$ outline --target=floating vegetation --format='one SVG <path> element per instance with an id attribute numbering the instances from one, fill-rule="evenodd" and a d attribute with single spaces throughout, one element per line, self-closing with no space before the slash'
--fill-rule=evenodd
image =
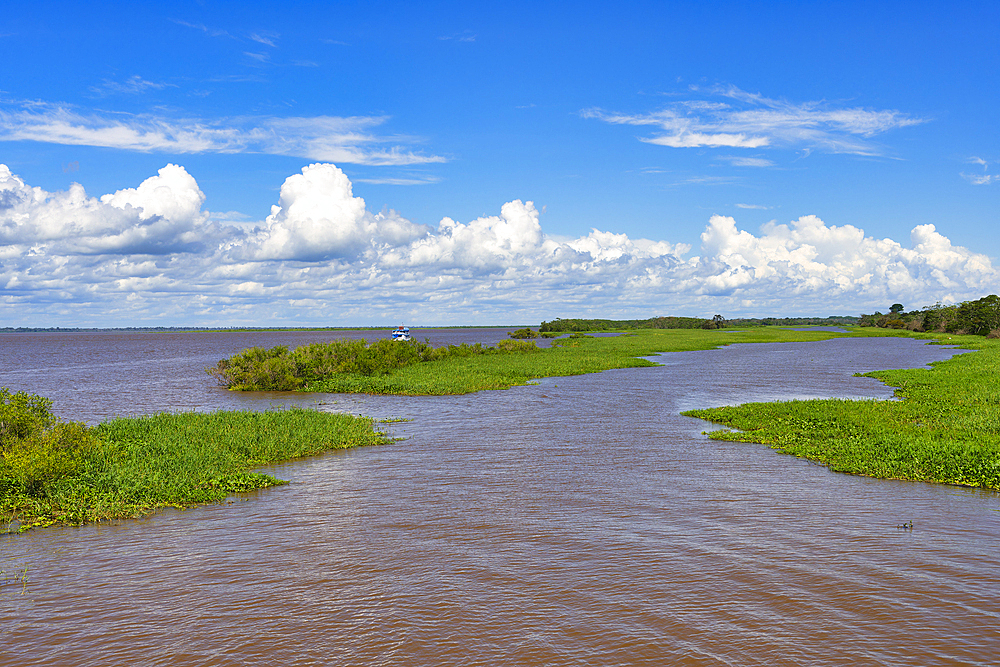
<path id="1" fill-rule="evenodd" d="M 581 339 L 591 339 L 596 338 L 591 335 L 578 332 L 575 332 L 565 337 L 553 341 L 552 345 L 555 347 L 577 347 L 578 345 L 577 341 Z"/>
<path id="2" fill-rule="evenodd" d="M 507 352 L 535 352 L 540 350 L 535 342 L 530 340 L 502 340 L 497 343 L 497 349 Z"/>
<path id="3" fill-rule="evenodd" d="M 242 492 L 285 483 L 251 469 L 275 462 L 316 454 L 326 450 L 390 442 L 385 434 L 375 431 L 373 419 L 296 408 L 278 411 L 164 414 L 111 420 L 95 427 L 57 421 L 50 412 L 51 401 L 38 396 L 0 389 L 0 513 L 10 533 L 58 523 L 77 525 L 88 522 L 142 516 L 164 506 L 181 507 L 224 500 L 229 493 Z"/>
<path id="4" fill-rule="evenodd" d="M 682 413 L 737 429 L 711 432 L 710 439 L 763 443 L 779 451 L 816 461 L 835 471 L 877 477 L 1000 489 L 1000 354 L 1000 341 L 974 336 L 954 336 L 946 341 L 978 352 L 958 355 L 925 368 L 880 371 L 863 374 L 895 387 L 895 401 L 831 399 L 762 403 L 689 411 Z"/>

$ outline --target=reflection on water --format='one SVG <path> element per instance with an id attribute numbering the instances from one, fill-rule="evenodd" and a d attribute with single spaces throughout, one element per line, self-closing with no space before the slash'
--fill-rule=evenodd
<path id="1" fill-rule="evenodd" d="M 543 380 L 536 386 L 454 397 L 236 395 L 210 387 L 200 368 L 249 344 L 217 333 L 199 338 L 150 345 L 147 337 L 67 344 L 65 359 L 48 357 L 46 385 L 92 421 L 106 415 L 169 408 L 257 407 L 271 403 L 324 402 L 324 409 L 413 419 L 390 428 L 402 440 L 387 446 L 332 453 L 267 469 L 293 484 L 233 498 L 232 502 L 106 525 L 34 531 L 2 542 L 0 560 L 30 567 L 27 592 L 0 587 L 0 664 L 299 665 L 661 665 L 996 664 L 997 644 L 1000 505 L 995 494 L 967 489 L 845 476 L 757 445 L 710 441 L 701 434 L 706 424 L 677 414 L 688 407 L 810 396 L 888 397 L 891 393 L 873 379 L 850 377 L 856 371 L 922 365 L 952 352 L 910 340 L 847 339 L 807 344 L 754 345 L 660 356 L 663 366 Z M 0 384 L 36 376 L 39 368 L 4 358 Z M 144 352 L 173 372 L 168 379 L 138 361 Z M 895 528 L 912 518 L 912 532 Z"/>

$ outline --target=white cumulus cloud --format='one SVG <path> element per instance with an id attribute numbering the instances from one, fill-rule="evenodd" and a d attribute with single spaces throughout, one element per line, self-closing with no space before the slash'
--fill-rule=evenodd
<path id="1" fill-rule="evenodd" d="M 182 250 L 201 248 L 208 239 L 218 236 L 225 231 L 209 222 L 207 214 L 200 210 L 205 197 L 194 179 L 180 166 L 169 164 L 136 188 L 123 190 L 97 198 L 88 197 L 81 185 L 75 183 L 67 191 L 51 193 L 27 185 L 4 165 L 0 165 L 0 241 L 7 249 L 18 248 L 39 256 L 117 253 L 165 254 Z"/>
<path id="2" fill-rule="evenodd" d="M 733 217 L 711 216 L 701 236 L 699 247 L 594 229 L 584 236 L 568 239 L 546 235 L 539 210 L 531 201 L 511 200 L 495 214 L 462 222 L 445 216 L 435 227 L 415 224 L 392 210 L 372 214 L 339 167 L 317 162 L 286 178 L 270 214 L 260 222 L 227 223 L 230 213 L 213 219 L 195 179 L 181 166 L 169 164 L 136 186 L 93 198 L 79 184 L 57 193 L 34 188 L 0 164 L 0 304 L 5 321 L 14 325 L 257 324 L 360 324 L 405 321 L 432 324 L 532 322 L 555 317 L 646 317 L 656 315 L 760 315 L 854 313 L 901 301 L 911 307 L 980 297 L 995 290 L 1000 274 L 987 256 L 954 244 L 931 224 L 916 225 L 906 243 L 870 236 L 854 224 L 832 225 L 810 215 L 783 224 L 767 223 L 756 233 L 740 228 Z"/>
<path id="3" fill-rule="evenodd" d="M 286 260 L 317 261 L 336 257 L 348 259 L 355 258 L 365 251 L 385 245 L 397 246 L 427 235 L 427 228 L 416 225 L 394 214 L 373 215 L 367 212 L 364 200 L 353 195 L 351 182 L 341 170 L 332 164 L 314 164 L 303 168 L 302 173 L 288 177 L 281 188 L 279 201 L 266 220 L 266 227 L 247 242 L 236 247 L 237 254 L 257 260 Z"/>

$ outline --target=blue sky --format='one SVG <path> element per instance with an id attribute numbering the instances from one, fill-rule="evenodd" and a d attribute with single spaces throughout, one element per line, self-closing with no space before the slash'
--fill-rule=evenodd
<path id="1" fill-rule="evenodd" d="M 997 93 L 1000 89 L 1000 7 L 995 3 L 629 3 L 216 3 L 21 3 L 0 19 L 0 165 L 0 311 L 7 326 L 259 324 L 506 324 L 578 316 L 857 314 L 903 302 L 909 309 L 999 292 Z"/>

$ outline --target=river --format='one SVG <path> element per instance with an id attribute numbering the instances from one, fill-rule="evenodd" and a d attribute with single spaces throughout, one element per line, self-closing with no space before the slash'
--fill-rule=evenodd
<path id="1" fill-rule="evenodd" d="M 873 379 L 851 377 L 857 371 L 920 366 L 954 352 L 908 339 L 841 339 L 815 343 L 735 345 L 713 351 L 660 354 L 662 366 L 542 380 L 534 386 L 451 397 L 392 397 L 231 393 L 214 386 L 202 369 L 244 347 L 328 340 L 330 332 L 100 333 L 0 334 L 0 385 L 50 396 L 59 414 L 93 423 L 114 415 L 170 410 L 256 409 L 293 404 L 409 421 L 385 426 L 399 440 L 390 445 L 333 452 L 264 469 L 292 484 L 234 497 L 228 502 L 108 524 L 51 528 L 0 538 L 0 564 L 7 578 L 27 568 L 27 582 L 0 585 L 0 665 L 997 665 L 1000 652 L 1000 497 L 989 491 L 849 476 L 757 445 L 711 441 L 701 433 L 711 425 L 678 415 L 684 409 L 760 400 L 818 397 L 888 398 L 892 392 Z M 506 330 L 431 330 L 431 342 L 496 342 Z"/>

